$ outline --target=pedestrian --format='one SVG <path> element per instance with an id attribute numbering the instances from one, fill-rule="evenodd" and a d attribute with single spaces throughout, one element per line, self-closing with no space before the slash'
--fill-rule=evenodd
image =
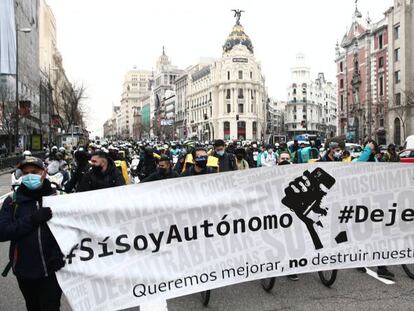
<path id="1" fill-rule="evenodd" d="M 384 162 L 400 162 L 400 158 L 396 151 L 396 146 L 393 144 L 389 144 L 389 145 L 386 152 L 385 153 L 384 158 L 383 156 Z"/>
<path id="2" fill-rule="evenodd" d="M 249 164 L 246 160 L 246 151 L 244 148 L 240 147 L 235 150 L 236 162 L 236 163 L 238 170 L 244 170 L 249 169 Z"/>
<path id="3" fill-rule="evenodd" d="M 271 145 L 267 145 L 266 147 L 266 151 L 263 152 L 261 156 L 261 166 L 264 167 L 271 167 L 276 165 L 277 161 L 276 153 L 274 151 Z"/>
<path id="4" fill-rule="evenodd" d="M 85 150 L 84 148 L 80 148 L 74 152 L 74 160 L 71 166 L 72 166 L 71 174 L 70 175 L 71 177 L 64 187 L 65 192 L 71 192 L 77 189 L 79 185 L 85 174 L 89 171 L 90 167 L 90 165 L 88 159 L 88 154 Z"/>
<path id="5" fill-rule="evenodd" d="M 125 181 L 120 170 L 116 167 L 113 160 L 109 156 L 109 155 L 102 151 L 98 151 L 91 156 L 91 168 L 83 177 L 78 187 L 78 192 L 82 192 L 101 189 L 125 185 Z"/>
<path id="6" fill-rule="evenodd" d="M 207 151 L 203 148 L 201 147 L 197 147 L 197 148 L 193 150 L 192 155 L 193 161 L 193 165 L 188 166 L 182 175 L 183 176 L 194 176 L 215 173 L 217 170 L 212 167 L 208 166 L 207 166 L 209 158 Z"/>
<path id="7" fill-rule="evenodd" d="M 290 152 L 286 151 L 285 152 L 281 152 L 279 157 L 278 160 L 278 165 L 289 165 L 293 163 L 291 163 Z"/>
<path id="8" fill-rule="evenodd" d="M 330 142 L 329 145 L 328 149 L 325 154 L 321 159 L 320 162 L 328 162 L 335 161 L 333 162 L 342 161 L 342 156 L 341 149 L 338 142 Z"/>
<path id="9" fill-rule="evenodd" d="M 249 164 L 250 169 L 251 168 L 255 168 L 257 167 L 257 163 L 258 155 L 259 151 L 257 147 L 257 143 L 252 143 L 251 146 L 248 147 L 246 151 L 246 159 Z"/>
<path id="10" fill-rule="evenodd" d="M 154 156 L 154 150 L 151 146 L 147 146 L 142 153 L 140 161 L 138 165 L 137 170 L 139 172 L 139 176 L 140 180 L 143 180 L 148 177 L 157 170 L 157 162 Z"/>
<path id="11" fill-rule="evenodd" d="M 237 170 L 237 167 L 234 154 L 226 152 L 225 149 L 225 144 L 223 140 L 219 139 L 215 141 L 214 146 L 214 151 L 213 156 L 217 158 L 218 158 L 219 166 L 219 172 L 224 172 Z"/>
<path id="12" fill-rule="evenodd" d="M 56 311 L 60 309 L 60 303 L 62 292 L 54 274 L 64 266 L 63 255 L 56 241 L 46 223 L 52 218 L 52 212 L 50 208 L 43 206 L 42 198 L 56 194 L 50 183 L 46 178 L 46 171 L 43 163 L 40 159 L 33 157 L 27 157 L 18 166 L 23 172 L 22 183 L 13 196 L 5 200 L 0 211 L 0 242 L 11 241 L 9 255 L 10 263 L 8 267 L 12 269 L 17 279 L 18 284 L 25 300 L 27 311 Z"/>
<path id="13" fill-rule="evenodd" d="M 148 182 L 161 180 L 179 177 L 178 173 L 172 169 L 172 167 L 170 159 L 167 155 L 161 155 L 161 157 L 159 161 L 157 170 L 149 176 L 141 181 L 144 182 Z"/>
<path id="14" fill-rule="evenodd" d="M 348 163 L 352 162 L 352 158 L 349 151 L 348 150 L 344 150 L 342 153 L 342 162 Z"/>

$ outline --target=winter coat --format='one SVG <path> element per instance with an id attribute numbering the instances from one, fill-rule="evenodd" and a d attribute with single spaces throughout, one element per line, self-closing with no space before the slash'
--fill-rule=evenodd
<path id="1" fill-rule="evenodd" d="M 78 187 L 77 191 L 82 192 L 101 189 L 125 185 L 125 181 L 123 176 L 121 172 L 115 165 L 112 159 L 108 158 L 108 166 L 106 171 L 102 173 L 102 172 L 91 169 L 84 175 Z"/>
<path id="2" fill-rule="evenodd" d="M 48 276 L 53 272 L 51 267 L 56 260 L 62 260 L 63 256 L 58 245 L 47 224 L 34 225 L 31 220 L 31 216 L 42 207 L 42 196 L 48 196 L 56 194 L 49 181 L 45 180 L 40 190 L 29 190 L 23 184 L 18 188 L 15 195 L 15 200 L 11 197 L 6 198 L 0 211 L 0 242 L 10 241 L 9 257 L 14 273 L 18 278 L 32 280 L 40 279 Z"/>

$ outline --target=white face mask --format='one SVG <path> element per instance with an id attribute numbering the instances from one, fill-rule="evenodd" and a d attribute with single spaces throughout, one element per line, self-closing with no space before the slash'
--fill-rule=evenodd
<path id="1" fill-rule="evenodd" d="M 338 158 L 342 156 L 342 153 L 340 152 L 336 152 L 333 154 L 335 155 L 333 156 Z"/>
<path id="2" fill-rule="evenodd" d="M 269 148 L 268 153 L 273 153 L 273 149 L 270 149 Z"/>

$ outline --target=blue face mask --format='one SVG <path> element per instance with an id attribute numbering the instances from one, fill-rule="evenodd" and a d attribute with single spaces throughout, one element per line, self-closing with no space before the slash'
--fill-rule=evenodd
<path id="1" fill-rule="evenodd" d="M 26 174 L 28 175 L 24 175 L 22 179 L 22 182 L 28 189 L 33 190 L 39 189 L 42 185 L 42 183 L 41 176 L 36 174 Z"/>
<path id="2" fill-rule="evenodd" d="M 221 157 L 222 156 L 223 156 L 225 152 L 224 153 L 224 149 L 223 151 L 217 151 L 217 155 Z"/>

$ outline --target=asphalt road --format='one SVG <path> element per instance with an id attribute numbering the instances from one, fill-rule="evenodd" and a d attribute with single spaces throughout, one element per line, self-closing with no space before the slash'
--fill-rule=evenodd
<path id="1" fill-rule="evenodd" d="M 317 273 L 300 275 L 300 280 L 296 282 L 291 281 L 284 277 L 278 278 L 272 293 L 266 293 L 261 287 L 258 281 L 213 290 L 210 305 L 206 308 L 201 305 L 200 294 L 196 294 L 169 300 L 167 306 L 169 311 L 197 310 L 218 311 L 236 310 L 245 311 L 307 310 L 319 310 L 323 311 L 332 310 L 389 310 L 410 311 L 414 310 L 414 281 L 407 277 L 400 266 L 394 266 L 389 269 L 396 274 L 396 283 L 388 285 L 370 275 L 353 270 L 345 270 L 339 271 L 336 283 L 329 289 L 323 286 L 319 280 Z M 19 290 L 14 276 L 10 274 L 7 278 L 0 278 L 0 311 L 16 311 L 25 310 L 23 299 Z M 0 243 L 0 270 L 6 265 L 8 255 L 8 243 Z M 10 175 L 2 175 L 0 179 L 0 196 L 9 190 Z M 148 306 L 140 311 L 166 311 L 164 307 Z M 65 299 L 62 299 L 62 311 L 69 311 L 70 309 Z M 129 310 L 140 310 L 138 308 Z"/>

